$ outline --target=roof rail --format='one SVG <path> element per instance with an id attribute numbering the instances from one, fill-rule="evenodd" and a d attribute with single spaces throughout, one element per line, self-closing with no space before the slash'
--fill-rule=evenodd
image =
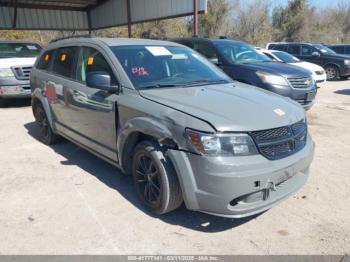
<path id="1" fill-rule="evenodd" d="M 90 34 L 86 34 L 82 35 L 75 35 L 64 37 L 54 39 L 49 42 L 52 43 L 63 40 L 74 38 L 90 38 L 94 37 Z"/>

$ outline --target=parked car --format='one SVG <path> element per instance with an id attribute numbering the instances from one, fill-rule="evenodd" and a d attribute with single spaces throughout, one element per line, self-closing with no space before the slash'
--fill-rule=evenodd
<path id="1" fill-rule="evenodd" d="M 324 68 L 326 72 L 328 80 L 347 79 L 350 75 L 350 56 L 338 54 L 329 48 L 321 44 L 303 43 L 271 43 L 267 45 L 267 49 L 283 51 L 287 52 L 291 54 L 304 61 L 314 63 Z"/>
<path id="2" fill-rule="evenodd" d="M 132 175 L 137 193 L 143 204 L 155 214 L 163 214 L 175 209 L 184 201 L 187 208 L 225 217 L 245 217 L 267 210 L 302 187 L 307 180 L 314 150 L 314 144 L 308 132 L 305 112 L 296 102 L 242 83 L 234 82 L 219 69 L 193 50 L 175 43 L 163 41 L 128 39 L 72 38 L 55 42 L 44 49 L 35 65 L 31 75 L 31 86 L 33 91 L 32 106 L 34 115 L 40 129 L 41 141 L 49 145 L 58 141 L 59 135 L 64 137 Z"/>
<path id="3" fill-rule="evenodd" d="M 3 105 L 8 99 L 21 98 L 31 98 L 29 79 L 30 73 L 37 56 L 42 48 L 38 44 L 29 42 L 11 41 L 0 41 L 0 105 Z"/>
<path id="4" fill-rule="evenodd" d="M 266 56 L 260 53 L 253 47 L 243 42 L 225 39 L 217 39 L 199 38 L 195 37 L 184 39 L 174 39 L 174 41 L 192 48 L 208 58 L 211 61 L 218 66 L 233 79 L 245 83 L 259 87 L 293 99 L 303 106 L 307 111 L 314 103 L 317 91 L 316 84 L 309 71 L 292 65 L 283 64 L 275 62 Z"/>
<path id="5" fill-rule="evenodd" d="M 335 52 L 339 54 L 342 54 L 350 56 L 350 45 L 342 44 L 344 45 L 327 45 L 327 47 L 331 49 Z"/>
<path id="6" fill-rule="evenodd" d="M 322 83 L 326 81 L 327 80 L 327 76 L 325 71 L 322 67 L 315 64 L 303 61 L 302 61 L 296 57 L 288 53 L 281 51 L 276 50 L 258 49 L 261 52 L 273 60 L 279 62 L 286 63 L 300 67 L 309 70 L 312 74 L 313 77 L 317 84 L 318 83 Z"/>

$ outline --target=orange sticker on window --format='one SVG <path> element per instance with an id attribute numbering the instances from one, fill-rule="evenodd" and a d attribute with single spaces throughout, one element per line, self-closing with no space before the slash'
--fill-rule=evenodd
<path id="1" fill-rule="evenodd" d="M 62 62 L 66 61 L 67 55 L 66 54 L 62 54 L 61 57 L 61 62 Z"/>
<path id="2" fill-rule="evenodd" d="M 89 57 L 87 63 L 89 65 L 93 65 L 94 61 L 94 57 Z"/>
<path id="3" fill-rule="evenodd" d="M 46 54 L 44 58 L 45 61 L 47 62 L 49 59 L 49 54 Z"/>

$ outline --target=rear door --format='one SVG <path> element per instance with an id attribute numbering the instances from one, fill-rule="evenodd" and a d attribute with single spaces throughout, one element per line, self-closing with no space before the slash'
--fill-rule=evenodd
<path id="1" fill-rule="evenodd" d="M 74 83 L 67 88 L 64 93 L 64 99 L 65 107 L 68 108 L 69 116 L 65 116 L 65 128 L 67 132 L 82 144 L 116 162 L 116 134 L 118 120 L 116 111 L 118 96 L 117 94 L 112 94 L 107 91 L 86 86 L 86 78 L 88 73 L 97 71 L 102 72 L 106 72 L 112 76 L 112 85 L 118 85 L 116 74 L 112 69 L 111 64 L 103 53 L 103 50 L 99 50 L 98 47 L 94 47 L 84 46 L 79 49 L 76 66 L 74 72 Z"/>
<path id="2" fill-rule="evenodd" d="M 56 49 L 54 53 L 50 53 L 44 54 L 44 60 L 53 60 L 52 63 L 49 77 L 47 77 L 43 83 L 44 87 L 44 92 L 50 105 L 54 115 L 54 123 L 57 124 L 68 125 L 71 121 L 71 113 L 70 109 L 67 104 L 65 93 L 70 86 L 74 85 L 75 81 L 73 78 L 74 70 L 78 51 L 78 47 L 71 46 L 73 47 L 65 47 Z M 39 62 L 38 66 L 41 64 Z"/>

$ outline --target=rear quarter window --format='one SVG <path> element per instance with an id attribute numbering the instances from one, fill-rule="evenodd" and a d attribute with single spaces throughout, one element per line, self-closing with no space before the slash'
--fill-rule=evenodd
<path id="1" fill-rule="evenodd" d="M 44 53 L 43 54 L 39 59 L 38 63 L 36 67 L 37 69 L 44 70 L 49 70 L 53 59 L 54 50 L 51 50 Z"/>

